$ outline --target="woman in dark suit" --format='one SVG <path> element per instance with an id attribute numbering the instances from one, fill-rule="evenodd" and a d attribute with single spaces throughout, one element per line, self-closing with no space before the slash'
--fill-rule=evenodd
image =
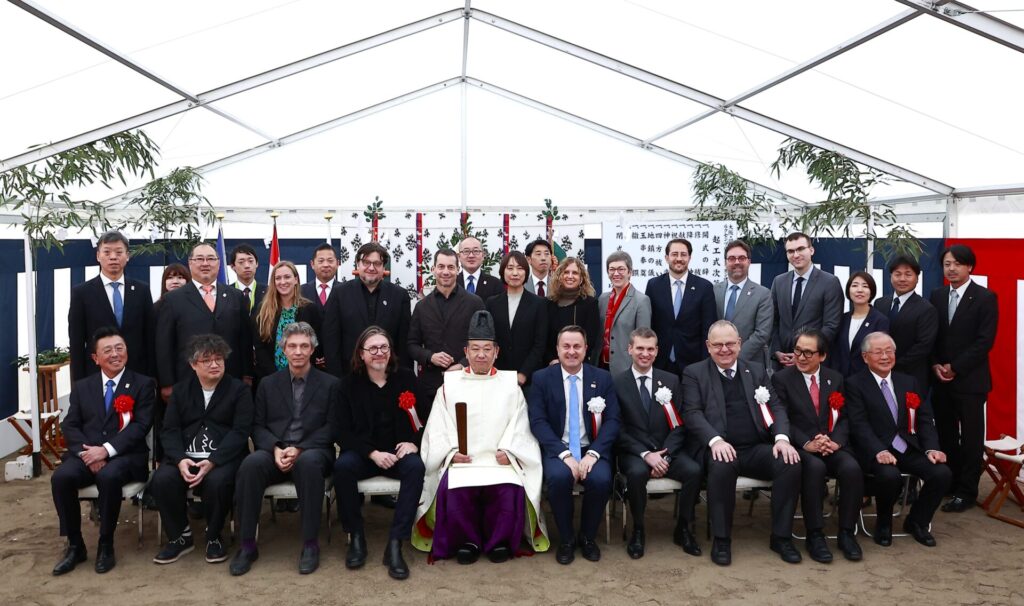
<path id="1" fill-rule="evenodd" d="M 342 380 L 341 393 L 333 420 L 333 427 L 342 451 L 334 466 L 334 485 L 338 500 L 338 511 L 344 530 L 351 535 L 346 558 L 346 568 L 360 568 L 366 562 L 367 550 L 361 510 L 363 498 L 358 494 L 358 481 L 375 476 L 385 476 L 401 480 L 384 559 L 390 576 L 397 579 L 408 578 L 409 571 L 401 553 L 401 542 L 409 539 L 424 480 L 425 467 L 419 455 L 419 447 L 428 410 L 427 403 L 415 402 L 416 380 L 412 370 L 398 366 L 397 355 L 388 332 L 377 326 L 370 326 L 359 337 L 352 358 L 352 372 Z"/>
<path id="2" fill-rule="evenodd" d="M 861 354 L 861 344 L 865 336 L 873 332 L 889 332 L 889 321 L 886 315 L 874 308 L 871 304 L 876 295 L 876 284 L 872 276 L 863 270 L 852 274 L 846 283 L 846 295 L 851 304 L 851 310 L 843 315 L 839 330 L 830 348 L 830 366 L 841 373 L 844 378 L 853 375 L 866 367 Z"/>
<path id="3" fill-rule="evenodd" d="M 598 302 L 585 265 L 576 257 L 568 257 L 560 263 L 551 278 L 548 295 L 548 316 L 549 324 L 546 359 L 552 364 L 557 363 L 556 343 L 558 332 L 567 325 L 578 325 L 584 329 L 587 342 L 587 362 L 597 365 L 602 343 L 602 328 Z"/>
<path id="4" fill-rule="evenodd" d="M 531 375 L 543 366 L 548 327 L 547 301 L 523 288 L 530 269 L 525 255 L 518 251 L 511 251 L 502 259 L 499 269 L 499 276 L 506 286 L 506 291 L 490 298 L 485 305 L 493 317 L 499 353 L 494 366 L 500 370 L 512 370 L 518 373 L 519 386 L 528 386 Z"/>
<path id="5" fill-rule="evenodd" d="M 281 261 L 273 267 L 271 284 L 259 305 L 252 314 L 253 343 L 255 352 L 255 374 L 259 379 L 289 366 L 282 350 L 279 345 L 279 338 L 284 327 L 295 322 L 308 322 L 319 336 L 321 329 L 321 319 L 319 307 L 301 295 L 297 267 L 291 261 Z M 314 353 L 314 361 L 322 358 L 321 348 L 319 344 Z"/>

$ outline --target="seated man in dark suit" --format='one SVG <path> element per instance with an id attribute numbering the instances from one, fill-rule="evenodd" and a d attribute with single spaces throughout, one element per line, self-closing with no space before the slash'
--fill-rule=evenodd
<path id="1" fill-rule="evenodd" d="M 616 447 L 619 468 L 626 477 L 630 509 L 634 522 L 633 534 L 627 546 L 627 552 L 633 560 L 643 557 L 645 547 L 644 517 L 647 498 L 648 479 L 668 477 L 681 483 L 680 506 L 673 539 L 688 554 L 699 557 L 701 550 L 692 531 L 695 505 L 701 485 L 701 466 L 683 451 L 684 429 L 682 422 L 682 390 L 677 376 L 673 373 L 652 368 L 658 352 L 658 337 L 650 328 L 642 327 L 631 331 L 627 352 L 632 360 L 631 368 L 613 377 L 622 417 L 622 427 Z"/>
<path id="2" fill-rule="evenodd" d="M 186 513 L 186 496 L 189 489 L 200 499 L 206 522 L 206 561 L 211 563 L 224 562 L 228 557 L 221 539 L 221 530 L 232 505 L 236 472 L 248 449 L 248 439 L 252 429 L 253 405 L 250 387 L 225 373 L 225 360 L 232 352 L 227 343 L 218 335 L 198 335 L 189 342 L 188 360 L 195 373 L 174 386 L 163 426 L 164 462 L 154 473 L 149 487 L 157 502 L 169 542 L 153 559 L 158 564 L 172 563 L 193 550 L 194 541 Z"/>
<path id="3" fill-rule="evenodd" d="M 294 481 L 299 503 L 303 543 L 298 572 L 305 575 L 314 572 L 319 564 L 318 536 L 324 501 L 324 479 L 330 474 L 335 456 L 330 421 L 339 400 L 340 380 L 313 367 L 310 360 L 317 345 L 316 335 L 309 324 L 300 322 L 288 325 L 282 330 L 281 343 L 288 361 L 288 367 L 264 378 L 259 384 L 256 397 L 252 439 L 256 449 L 244 459 L 237 474 L 236 507 L 242 546 L 230 564 L 230 573 L 235 576 L 247 573 L 258 557 L 256 534 L 264 491 L 270 484 Z"/>
<path id="4" fill-rule="evenodd" d="M 936 546 L 929 529 L 933 515 L 952 480 L 952 473 L 945 464 L 946 456 L 940 449 L 930 405 L 922 396 L 912 377 L 892 371 L 896 358 L 896 343 L 886 333 L 871 333 L 862 341 L 862 353 L 868 368 L 848 378 L 846 382 L 847 406 L 853 433 L 854 445 L 863 469 L 874 476 L 877 522 L 874 539 L 879 545 L 890 546 L 892 541 L 892 512 L 901 484 L 901 473 L 913 474 L 924 482 L 916 500 L 904 522 L 903 529 L 925 546 Z"/>
<path id="5" fill-rule="evenodd" d="M 56 468 L 51 477 L 52 494 L 60 523 L 60 534 L 69 538 L 65 553 L 52 571 L 54 575 L 62 575 L 74 569 L 77 564 L 86 560 L 87 553 L 81 531 L 81 513 L 77 490 L 93 484 L 97 485 L 100 528 L 95 570 L 99 573 L 109 572 L 116 564 L 113 543 L 113 536 L 121 507 L 123 486 L 131 482 L 144 481 L 147 475 L 148 451 L 145 438 L 151 426 L 152 412 L 156 394 L 154 381 L 125 367 L 129 355 L 124 340 L 115 328 L 107 327 L 98 329 L 93 337 L 92 358 L 100 372 L 78 380 L 72 388 L 68 412 L 61 425 L 67 448 L 62 464 Z"/>
<path id="6" fill-rule="evenodd" d="M 790 436 L 800 451 L 802 470 L 802 486 L 801 503 L 807 535 L 806 546 L 812 560 L 823 563 L 832 562 L 832 555 L 827 546 L 824 533 L 823 499 L 827 473 L 837 478 L 840 488 L 838 546 L 847 560 L 856 561 L 862 559 L 862 551 L 854 536 L 863 494 L 863 473 L 849 446 L 849 417 L 843 410 L 843 376 L 837 371 L 822 365 L 828 354 L 828 343 L 819 329 L 806 328 L 798 331 L 794 353 L 795 365 L 784 368 L 772 376 L 772 383 L 779 398 L 785 406 L 790 423 Z"/>
<path id="7" fill-rule="evenodd" d="M 772 392 L 766 369 L 757 363 L 738 360 L 741 344 L 738 330 L 731 322 L 720 320 L 712 324 L 706 344 L 710 359 L 690 365 L 685 369 L 682 382 L 685 424 L 687 428 L 687 450 L 695 460 L 703 461 L 708 473 L 707 484 L 708 506 L 713 538 L 711 560 L 722 566 L 731 564 L 731 534 L 737 476 L 742 475 L 772 481 L 772 532 L 769 547 L 789 563 L 798 563 L 803 559 L 791 542 L 793 518 L 801 480 L 800 455 L 790 444 L 789 425 L 784 406 Z"/>
<path id="8" fill-rule="evenodd" d="M 534 372 L 528 405 L 531 429 L 541 447 L 543 475 L 548 488 L 548 499 L 559 531 L 560 543 L 555 557 L 560 564 L 572 563 L 577 542 L 573 521 L 573 488 L 578 481 L 584 489 L 579 535 L 578 540 L 583 557 L 591 561 L 600 560 L 600 550 L 594 539 L 611 491 L 613 477 L 610 460 L 620 427 L 619 407 L 612 379 L 608 372 L 584 363 L 587 349 L 586 335 L 582 327 L 571 325 L 560 330 L 556 343 L 559 363 Z"/>

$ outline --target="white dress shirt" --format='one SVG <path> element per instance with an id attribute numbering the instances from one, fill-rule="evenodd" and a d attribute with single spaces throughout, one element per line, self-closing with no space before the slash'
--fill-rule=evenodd
<path id="1" fill-rule="evenodd" d="M 122 369 L 120 373 L 113 377 L 107 377 L 103 371 L 100 372 L 101 388 L 101 393 L 105 397 L 107 380 L 114 380 L 114 392 L 116 393 L 124 373 L 124 369 Z M 102 445 L 108 451 L 108 458 L 114 458 L 117 454 L 116 450 L 108 441 Z"/>
<path id="2" fill-rule="evenodd" d="M 125 279 L 123 274 L 115 280 L 112 280 L 106 276 L 101 271 L 100 278 L 104 287 L 104 291 L 112 310 L 114 309 L 113 298 L 113 289 L 110 285 L 113 283 L 118 283 L 123 303 L 126 299 L 125 284 Z"/>

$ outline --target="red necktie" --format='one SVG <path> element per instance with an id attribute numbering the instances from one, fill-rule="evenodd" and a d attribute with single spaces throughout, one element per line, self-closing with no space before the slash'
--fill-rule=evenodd
<path id="1" fill-rule="evenodd" d="M 321 291 L 319 295 L 319 299 L 322 306 L 326 304 L 327 296 L 326 292 L 327 290 L 327 284 L 320 284 Z"/>
<path id="2" fill-rule="evenodd" d="M 545 293 L 544 282 L 542 281 L 537 283 L 537 295 L 541 297 L 545 297 Z"/>
<path id="3" fill-rule="evenodd" d="M 810 385 L 809 390 L 811 399 L 817 414 L 820 414 L 819 393 L 819 387 L 816 380 L 816 378 L 813 374 L 810 379 Z"/>

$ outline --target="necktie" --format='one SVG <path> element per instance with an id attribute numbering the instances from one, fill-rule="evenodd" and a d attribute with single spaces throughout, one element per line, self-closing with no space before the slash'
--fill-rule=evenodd
<path id="1" fill-rule="evenodd" d="M 253 302 L 251 298 L 251 292 L 252 292 L 250 287 L 245 287 L 242 292 L 245 302 L 246 306 L 251 310 L 252 304 Z"/>
<path id="2" fill-rule="evenodd" d="M 897 425 L 897 430 L 895 436 L 892 441 L 892 447 L 897 451 L 901 453 L 905 452 L 907 448 L 907 442 L 899 435 L 898 422 L 898 407 L 893 393 L 888 384 L 887 380 L 883 379 L 880 384 L 881 390 L 884 398 L 890 410 L 892 416 Z"/>
<path id="3" fill-rule="evenodd" d="M 319 295 L 319 299 L 322 306 L 326 304 L 327 298 L 327 290 L 328 286 L 325 284 L 321 284 L 320 287 L 321 291 Z"/>
<path id="4" fill-rule="evenodd" d="M 957 307 L 959 298 L 959 294 L 955 289 L 951 288 L 948 309 L 948 322 L 951 323 L 954 317 Z"/>
<path id="5" fill-rule="evenodd" d="M 122 325 L 124 308 L 123 299 L 119 289 L 121 285 L 119 282 L 111 282 L 110 284 L 113 291 L 112 301 L 113 303 L 113 311 L 119 328 Z"/>
<path id="6" fill-rule="evenodd" d="M 474 285 L 475 280 L 474 276 L 470 275 L 467 278 L 467 285 L 466 290 L 470 293 L 475 294 L 475 283 Z"/>
<path id="7" fill-rule="evenodd" d="M 203 297 L 210 311 L 213 312 L 215 308 L 216 301 L 213 292 L 216 288 L 212 285 L 203 285 L 202 288 L 204 292 L 204 296 Z"/>
<path id="8" fill-rule="evenodd" d="M 894 295 L 893 304 L 890 310 L 889 315 L 890 324 L 894 323 L 898 315 L 900 308 L 900 299 Z"/>
<path id="9" fill-rule="evenodd" d="M 792 301 L 792 318 L 795 320 L 802 295 L 802 285 L 805 278 L 803 277 L 797 277 L 795 290 Z"/>
<path id="10" fill-rule="evenodd" d="M 681 308 L 683 296 L 683 284 L 682 280 L 675 280 L 674 284 L 675 288 L 673 303 L 674 316 L 678 317 Z"/>
<path id="11" fill-rule="evenodd" d="M 536 286 L 537 294 L 538 296 L 542 297 L 542 298 L 546 296 L 545 293 L 545 284 L 543 281 L 539 281 Z"/>
<path id="12" fill-rule="evenodd" d="M 810 385 L 809 390 L 811 399 L 816 413 L 820 415 L 820 391 L 815 377 L 813 374 L 810 379 Z"/>
<path id="13" fill-rule="evenodd" d="M 724 370 L 725 375 L 727 379 L 732 380 L 734 372 L 733 368 L 729 368 Z"/>
<path id="14" fill-rule="evenodd" d="M 114 392 L 115 382 L 112 380 L 108 380 L 106 383 L 106 389 L 104 397 L 105 401 L 105 409 L 107 413 L 109 413 L 113 402 L 114 396 Z"/>
<path id="15" fill-rule="evenodd" d="M 581 460 L 581 443 L 579 401 L 579 396 L 576 387 L 578 377 L 574 375 L 570 375 L 569 404 L 569 448 L 572 455 L 577 461 Z"/>
<path id="16" fill-rule="evenodd" d="M 730 288 L 730 296 L 726 305 L 724 319 L 732 321 L 735 311 L 735 305 L 736 305 L 739 287 L 733 284 Z"/>
<path id="17" fill-rule="evenodd" d="M 651 408 L 651 396 L 646 384 L 648 377 L 646 376 L 639 376 L 640 385 L 639 392 L 641 401 L 644 407 L 645 411 L 649 413 Z"/>

